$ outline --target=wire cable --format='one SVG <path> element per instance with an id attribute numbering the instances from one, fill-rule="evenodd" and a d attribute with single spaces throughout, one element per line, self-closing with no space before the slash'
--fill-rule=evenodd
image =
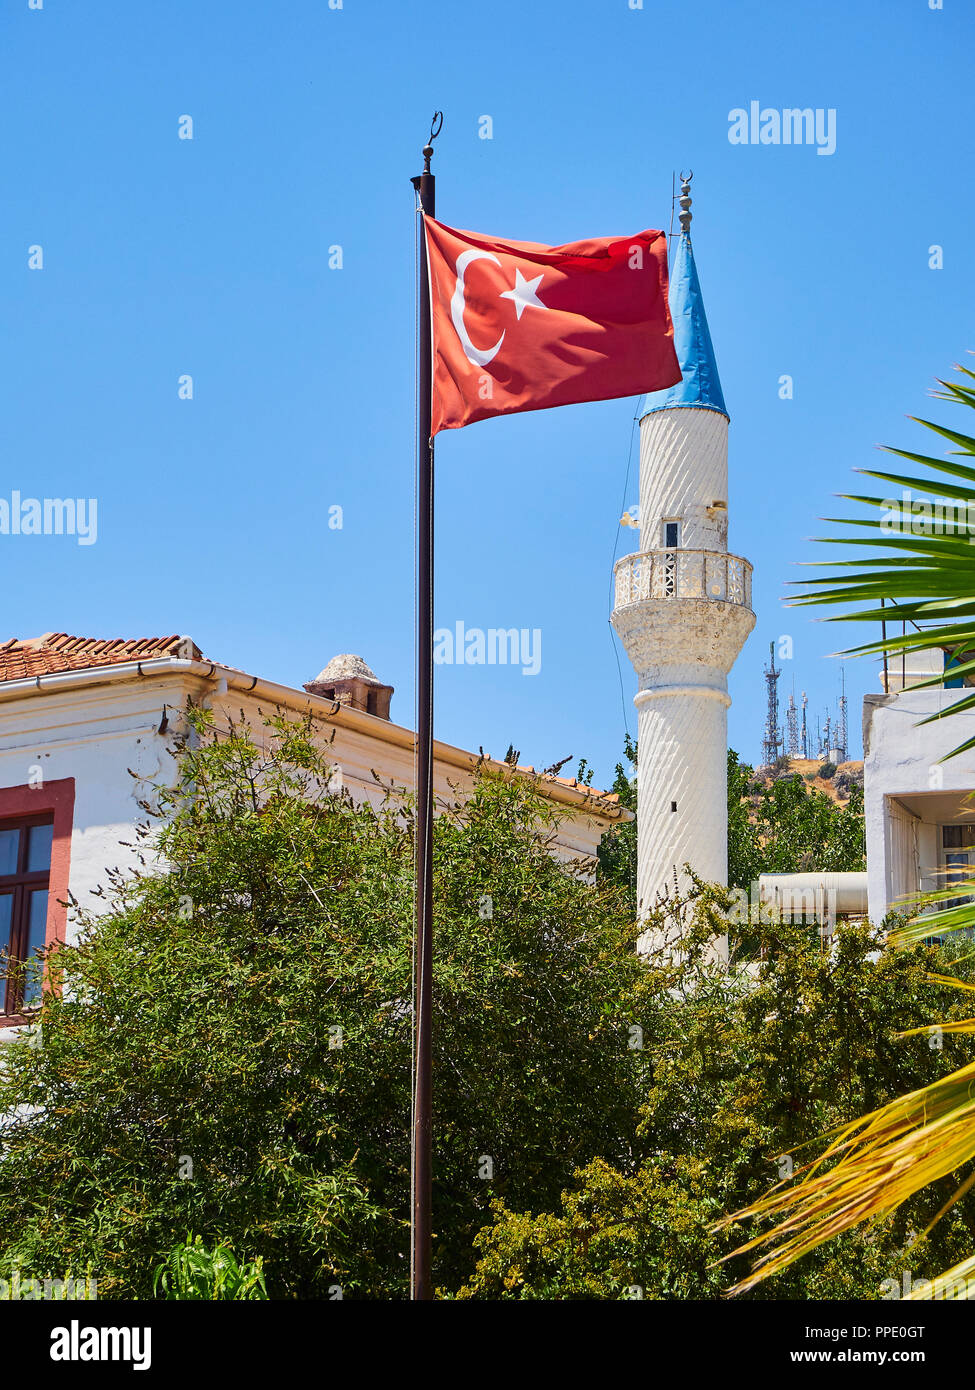
<path id="1" fill-rule="evenodd" d="M 632 468 L 633 448 L 639 422 L 638 413 L 633 416 L 629 441 L 622 496 L 620 507 L 620 519 L 624 513 L 630 482 Z M 619 679 L 624 732 L 626 736 L 630 736 L 627 705 L 615 629 L 608 618 L 611 642 L 616 660 Z M 609 575 L 608 598 L 610 611 L 614 605 L 615 568 L 622 529 L 621 520 L 617 522 Z"/>

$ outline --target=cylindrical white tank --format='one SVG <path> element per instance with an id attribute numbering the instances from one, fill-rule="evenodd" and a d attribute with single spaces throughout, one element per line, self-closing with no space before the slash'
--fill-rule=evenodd
<path id="1" fill-rule="evenodd" d="M 823 904 L 840 916 L 867 915 L 867 872 L 811 872 L 764 874 L 758 880 L 760 901 L 793 912 L 804 911 L 810 918 L 813 914 L 812 904 Z"/>

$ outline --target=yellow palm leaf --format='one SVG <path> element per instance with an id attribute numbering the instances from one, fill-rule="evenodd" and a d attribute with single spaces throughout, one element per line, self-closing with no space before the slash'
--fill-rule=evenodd
<path id="1" fill-rule="evenodd" d="M 750 1275 L 729 1291 L 733 1294 L 746 1291 L 823 1243 L 863 1221 L 880 1221 L 923 1187 L 961 1168 L 975 1156 L 975 1062 L 930 1085 L 901 1097 L 839 1130 L 821 1157 L 798 1174 L 801 1180 L 783 1191 L 781 1185 L 759 1201 L 721 1221 L 719 1227 L 748 1218 L 774 1218 L 776 1226 L 738 1248 L 733 1255 L 763 1249 Z"/>
<path id="2" fill-rule="evenodd" d="M 930 1281 L 915 1281 L 912 1291 L 905 1296 L 908 1301 L 919 1301 L 951 1297 L 955 1298 L 970 1299 L 975 1295 L 975 1282 L 970 1276 L 975 1275 L 975 1255 L 972 1255 Z"/>

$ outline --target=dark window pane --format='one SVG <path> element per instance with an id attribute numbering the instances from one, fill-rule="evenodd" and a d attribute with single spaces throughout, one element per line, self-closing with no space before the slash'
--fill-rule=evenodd
<path id="1" fill-rule="evenodd" d="M 53 824 L 30 827 L 28 834 L 28 857 L 27 868 L 28 872 L 38 872 L 46 870 L 50 867 L 51 852 L 53 837 Z"/>
<path id="2" fill-rule="evenodd" d="M 17 873 L 17 861 L 20 831 L 16 829 L 0 830 L 0 876 Z"/>
<path id="3" fill-rule="evenodd" d="M 28 954 L 32 954 L 36 951 L 44 947 L 46 933 L 48 890 L 35 890 L 29 894 L 29 915 Z"/>
<path id="4" fill-rule="evenodd" d="M 13 902 L 13 894 L 0 895 L 0 1000 L 5 1000 L 10 992 L 7 987 L 8 972 L 10 967 L 10 942 Z M 4 1003 L 3 1008 L 9 1007 Z"/>
<path id="5" fill-rule="evenodd" d="M 40 999 L 43 970 L 43 965 L 35 953 L 45 946 L 48 894 L 46 890 L 35 890 L 29 894 L 28 943 L 28 955 L 24 991 L 24 1003 L 29 1004 L 35 1003 Z"/>

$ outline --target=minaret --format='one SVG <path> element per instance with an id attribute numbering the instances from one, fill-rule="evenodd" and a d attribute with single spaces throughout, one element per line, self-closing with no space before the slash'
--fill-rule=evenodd
<path id="1" fill-rule="evenodd" d="M 727 883 L 727 676 L 756 620 L 751 608 L 751 567 L 748 561 L 728 553 L 727 416 L 692 251 L 689 182 L 682 174 L 680 236 L 671 273 L 670 302 L 682 382 L 644 397 L 640 410 L 640 551 L 616 562 L 613 623 L 638 674 L 638 914 L 645 917 L 661 894 L 690 886 L 682 867 L 687 862 L 703 880 Z"/>

